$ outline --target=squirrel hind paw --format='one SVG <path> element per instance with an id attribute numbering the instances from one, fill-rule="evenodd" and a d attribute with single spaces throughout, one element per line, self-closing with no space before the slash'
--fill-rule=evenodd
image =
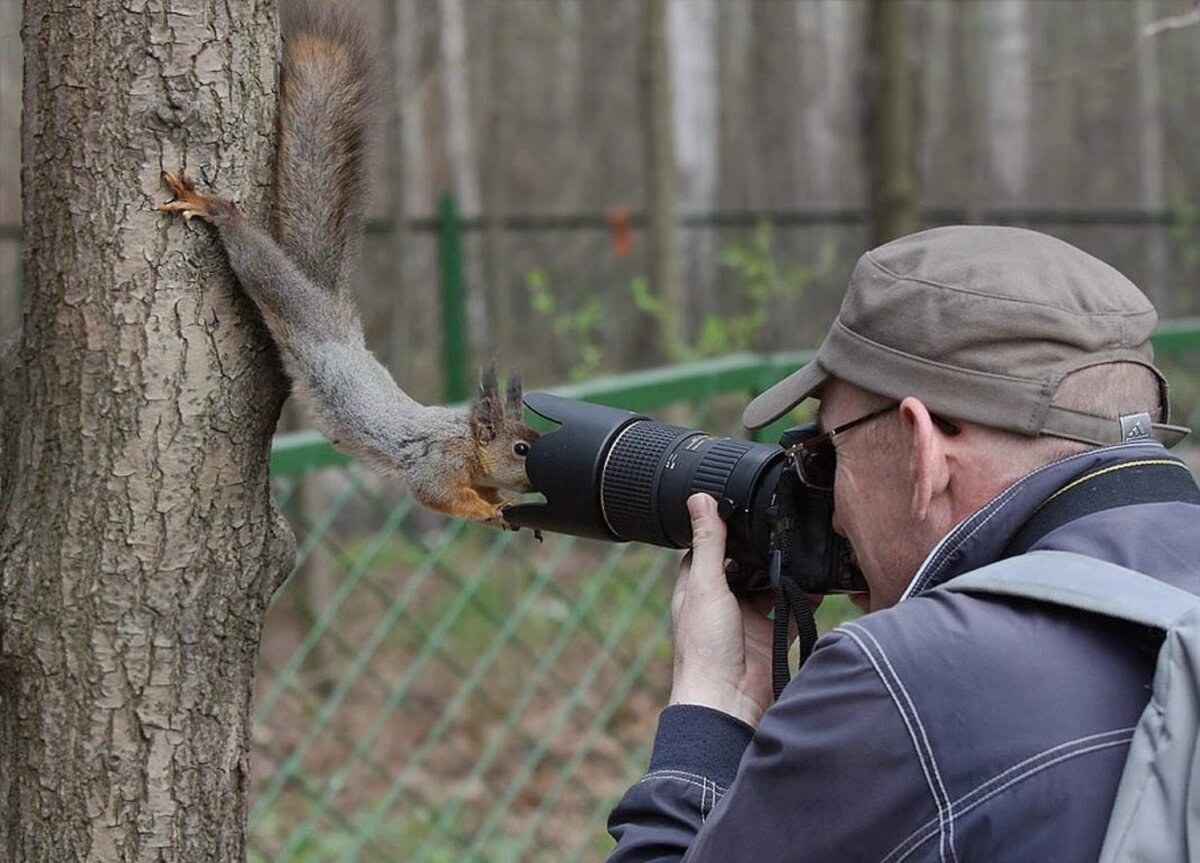
<path id="1" fill-rule="evenodd" d="M 190 221 L 195 215 L 201 215 L 189 202 L 183 201 L 172 201 L 162 203 L 155 207 L 155 211 L 169 213 L 178 213 L 182 214 L 185 220 Z"/>
<path id="2" fill-rule="evenodd" d="M 181 213 L 188 222 L 194 217 L 198 216 L 206 221 L 217 223 L 227 221 L 234 215 L 232 203 L 224 199 L 199 191 L 193 179 L 185 173 L 176 174 L 165 170 L 162 174 L 162 180 L 175 197 L 172 201 L 165 202 L 155 207 L 156 211 L 171 213 Z"/>
<path id="3" fill-rule="evenodd" d="M 164 170 L 161 176 L 163 181 L 174 194 L 181 197 L 188 193 L 195 191 L 195 181 L 185 172 L 181 172 L 177 174 L 173 172 Z"/>

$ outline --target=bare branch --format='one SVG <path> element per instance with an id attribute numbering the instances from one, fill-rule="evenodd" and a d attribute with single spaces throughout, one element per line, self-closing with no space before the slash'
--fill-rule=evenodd
<path id="1" fill-rule="evenodd" d="M 1164 31 L 1178 29 L 1200 23 L 1200 0 L 1193 0 L 1191 11 L 1181 14 L 1161 19 L 1150 23 L 1143 28 L 1141 35 L 1142 40 L 1147 40 Z"/>
<path id="2" fill-rule="evenodd" d="M 1069 78 L 1121 71 L 1134 59 L 1138 52 L 1145 49 L 1149 41 L 1164 32 L 1181 29 L 1188 26 L 1200 24 L 1200 0 L 1192 0 L 1192 8 L 1187 12 L 1148 23 L 1141 30 L 1135 42 L 1126 50 L 1107 62 L 1091 64 L 1084 64 L 1059 72 L 1038 76 L 1034 79 L 1037 84 L 1055 83 Z"/>

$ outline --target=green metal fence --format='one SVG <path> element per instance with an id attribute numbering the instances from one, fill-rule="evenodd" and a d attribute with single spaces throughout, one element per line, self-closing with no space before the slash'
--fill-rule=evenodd
<path id="1" fill-rule="evenodd" d="M 560 861 L 601 859 L 611 845 L 603 827 L 612 802 L 644 769 L 657 716 L 669 684 L 668 601 L 678 554 L 639 546 L 603 544 L 547 534 L 545 541 L 437 517 L 335 452 L 318 436 L 299 433 L 278 440 L 273 463 L 278 497 L 301 542 L 295 570 L 271 611 L 262 648 L 253 725 L 254 757 L 249 846 L 251 861 Z M 745 356 L 618 377 L 555 390 L 560 394 L 669 415 L 671 420 L 733 434 L 746 398 L 796 367 L 805 355 Z M 1155 341 L 1161 360 L 1180 381 L 1178 419 L 1200 425 L 1200 318 L 1165 324 Z M 826 603 L 824 625 L 848 612 L 844 604 Z"/>

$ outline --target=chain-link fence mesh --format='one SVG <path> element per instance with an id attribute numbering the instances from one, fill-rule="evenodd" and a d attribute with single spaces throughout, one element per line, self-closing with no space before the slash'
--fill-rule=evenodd
<path id="1" fill-rule="evenodd" d="M 323 479 L 331 503 L 309 522 L 291 482 L 288 510 L 304 543 L 299 570 L 276 606 L 266 634 L 255 717 L 256 793 L 250 816 L 255 856 L 276 861 L 343 860 L 464 860 L 593 859 L 601 854 L 604 818 L 615 793 L 636 775 L 666 683 L 666 604 L 671 554 L 626 546 L 604 546 L 551 535 L 539 546 L 532 538 L 426 517 L 406 498 L 384 489 L 355 466 Z"/>

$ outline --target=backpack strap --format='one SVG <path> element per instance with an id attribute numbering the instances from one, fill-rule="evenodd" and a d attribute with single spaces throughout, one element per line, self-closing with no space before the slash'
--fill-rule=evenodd
<path id="1" fill-rule="evenodd" d="M 1138 459 L 1100 467 L 1073 480 L 1043 501 L 1030 517 L 1011 537 L 1001 557 L 1015 556 L 1028 551 L 1045 535 L 1063 525 L 1090 514 L 1122 506 L 1169 501 L 1181 501 L 1200 505 L 1200 489 L 1187 464 L 1173 457 Z"/>
<path id="2" fill-rule="evenodd" d="M 1200 779 L 1200 597 L 1122 566 L 1063 551 L 1036 551 L 1008 558 L 953 579 L 938 589 L 995 594 L 1049 602 L 1163 630 L 1167 633 L 1159 651 L 1149 697 L 1132 737 L 1105 832 L 1099 863 L 1169 863 L 1196 859 L 1195 849 L 1200 847 L 1200 809 L 1196 793 Z"/>
<path id="3" fill-rule="evenodd" d="M 1200 597 L 1136 571 L 1115 564 L 1072 552 L 1043 550 L 1030 552 L 1002 560 L 954 578 L 937 588 L 961 592 L 994 594 L 1047 602 L 1166 630 L 1191 611 L 1200 607 Z"/>

